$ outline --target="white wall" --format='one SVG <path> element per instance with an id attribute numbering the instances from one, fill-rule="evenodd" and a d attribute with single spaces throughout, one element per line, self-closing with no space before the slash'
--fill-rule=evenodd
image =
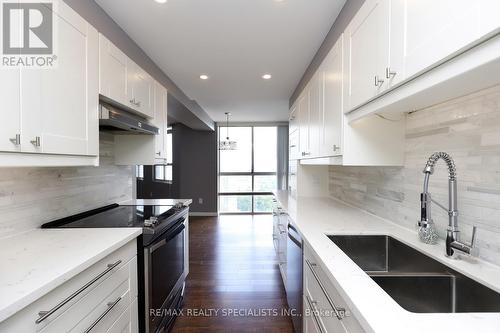
<path id="1" fill-rule="evenodd" d="M 423 178 L 422 170 L 428 157 L 435 151 L 444 151 L 450 153 L 457 165 L 459 193 L 458 202 L 459 214 L 459 226 L 462 232 L 462 240 L 469 241 L 472 225 L 476 225 L 478 229 L 477 239 L 481 257 L 500 266 L 500 85 L 426 109 L 418 111 L 407 116 L 405 164 L 403 168 L 385 167 L 329 167 L 329 183 L 330 195 L 357 206 L 409 228 L 414 228 L 419 216 L 419 195 L 422 190 Z M 447 174 L 445 165 L 440 161 L 430 182 L 430 190 L 435 199 L 447 205 Z M 433 212 L 440 236 L 444 238 L 448 219 L 446 213 L 434 205 Z"/>
<path id="2" fill-rule="evenodd" d="M 100 167 L 31 168 L 0 168 L 0 238 L 35 228 L 46 222 L 91 209 L 133 198 L 132 179 L 133 174 L 132 167 L 113 166 L 113 136 L 100 133 Z"/>

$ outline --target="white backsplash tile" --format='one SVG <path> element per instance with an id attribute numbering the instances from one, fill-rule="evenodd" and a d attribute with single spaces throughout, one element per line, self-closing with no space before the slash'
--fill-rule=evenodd
<path id="1" fill-rule="evenodd" d="M 419 195 L 422 190 L 423 178 L 422 170 L 428 157 L 435 151 L 446 151 L 454 158 L 457 167 L 459 187 L 458 203 L 460 213 L 459 220 L 463 241 L 469 241 L 473 224 L 478 227 L 477 244 L 480 250 L 480 257 L 500 266 L 500 85 L 407 115 L 407 131 L 405 145 L 405 167 L 353 167 L 331 166 L 329 170 L 329 185 L 330 195 L 409 228 L 414 229 L 419 216 Z M 435 174 L 431 177 L 430 190 L 436 200 L 447 204 L 447 172 L 443 162 L 438 162 Z M 446 212 L 434 206 L 433 213 L 440 237 L 444 237 L 448 221 Z"/>
<path id="2" fill-rule="evenodd" d="M 0 168 L 0 238 L 18 233 L 38 227 L 43 223 L 87 210 L 113 203 L 132 199 L 132 180 L 133 172 L 132 167 L 122 166 L 115 166 L 113 162 L 113 136 L 101 132 L 100 137 L 100 167 L 65 167 L 57 168 L 53 167 L 35 168 Z"/>

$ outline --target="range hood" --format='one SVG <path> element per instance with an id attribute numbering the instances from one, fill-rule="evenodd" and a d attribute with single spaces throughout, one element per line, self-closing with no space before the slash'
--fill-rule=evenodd
<path id="1" fill-rule="evenodd" d="M 101 103 L 99 109 L 99 124 L 100 130 L 108 131 L 114 134 L 141 134 L 156 135 L 160 132 L 158 128 L 147 123 L 146 120 L 132 113 L 112 106 L 108 104 Z"/>

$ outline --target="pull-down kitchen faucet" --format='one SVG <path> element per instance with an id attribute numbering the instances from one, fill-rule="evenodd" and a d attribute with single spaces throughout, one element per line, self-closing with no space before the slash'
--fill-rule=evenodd
<path id="1" fill-rule="evenodd" d="M 444 152 L 436 152 L 430 156 L 423 171 L 424 175 L 424 182 L 423 191 L 421 194 L 421 218 L 418 223 L 419 229 L 419 236 L 421 240 L 426 243 L 435 243 L 438 237 L 436 233 L 431 215 L 431 203 L 435 203 L 439 207 L 448 212 L 449 220 L 446 241 L 446 255 L 451 257 L 456 250 L 465 254 L 476 255 L 476 250 L 474 247 L 476 232 L 476 227 L 473 228 L 471 245 L 468 245 L 459 241 L 458 219 L 457 200 L 457 181 L 455 164 L 450 155 Z M 449 200 L 449 204 L 448 208 L 432 199 L 431 195 L 428 190 L 430 175 L 434 174 L 434 168 L 439 159 L 443 159 L 446 163 L 448 168 L 448 175 L 449 183 L 448 188 Z"/>

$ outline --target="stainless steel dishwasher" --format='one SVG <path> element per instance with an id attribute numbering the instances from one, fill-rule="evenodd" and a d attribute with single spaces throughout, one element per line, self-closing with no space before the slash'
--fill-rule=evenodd
<path id="1" fill-rule="evenodd" d="M 287 274 L 286 284 L 285 286 L 288 306 L 291 313 L 295 333 L 302 333 L 303 289 L 303 247 L 301 235 L 289 219 L 288 226 L 287 251 L 287 264 L 286 268 Z"/>

